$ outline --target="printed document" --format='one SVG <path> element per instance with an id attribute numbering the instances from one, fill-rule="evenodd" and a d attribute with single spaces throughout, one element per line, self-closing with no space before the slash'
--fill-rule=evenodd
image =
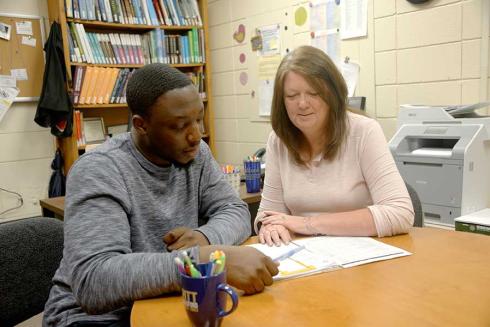
<path id="1" fill-rule="evenodd" d="M 14 101 L 16 96 L 20 93 L 19 89 L 15 87 L 6 87 L 0 86 L 0 123 Z"/>
<path id="2" fill-rule="evenodd" d="M 317 237 L 309 237 L 293 241 L 288 245 L 274 246 L 270 247 L 265 244 L 254 244 L 250 245 L 273 259 L 281 256 L 289 252 L 294 254 L 287 258 L 280 261 L 279 274 L 273 278 L 276 280 L 304 276 L 320 272 L 352 267 L 372 262 L 391 259 L 404 256 L 410 255 L 411 253 L 399 248 L 380 242 L 369 237 L 346 237 L 321 236 Z M 298 252 L 294 253 L 294 248 L 305 246 L 304 249 Z"/>

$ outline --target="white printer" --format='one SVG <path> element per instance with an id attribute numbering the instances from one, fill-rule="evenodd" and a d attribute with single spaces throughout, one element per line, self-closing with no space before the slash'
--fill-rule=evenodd
<path id="1" fill-rule="evenodd" d="M 454 227 L 454 218 L 474 212 L 490 206 L 490 117 L 477 116 L 472 118 L 454 118 L 447 107 L 401 105 L 398 117 L 398 130 L 389 143 L 391 153 L 404 180 L 416 190 L 421 201 L 425 223 L 450 227 Z"/>

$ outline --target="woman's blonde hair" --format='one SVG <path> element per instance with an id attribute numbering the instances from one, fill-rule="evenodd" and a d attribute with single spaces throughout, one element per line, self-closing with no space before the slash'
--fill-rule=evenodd
<path id="1" fill-rule="evenodd" d="M 333 159 L 339 152 L 341 146 L 347 134 L 347 97 L 348 93 L 346 84 L 341 74 L 334 63 L 323 51 L 311 46 L 301 46 L 285 56 L 280 64 L 275 77 L 274 92 L 272 101 L 271 120 L 273 130 L 286 146 L 296 163 L 304 166 L 311 158 L 312 154 L 304 135 L 290 120 L 286 110 L 284 98 L 284 81 L 288 72 L 293 72 L 302 76 L 330 108 L 325 128 L 326 142 L 323 154 L 325 159 Z M 310 153 L 309 160 L 301 159 L 300 151 Z"/>

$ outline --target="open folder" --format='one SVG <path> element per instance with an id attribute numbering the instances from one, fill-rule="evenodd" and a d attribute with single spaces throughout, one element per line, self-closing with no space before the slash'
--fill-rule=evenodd
<path id="1" fill-rule="evenodd" d="M 297 240 L 291 242 L 287 245 L 275 246 L 270 247 L 264 244 L 254 244 L 250 245 L 273 259 L 280 258 L 279 274 L 274 277 L 275 280 L 298 277 L 312 274 L 320 272 L 352 267 L 358 265 L 410 255 L 411 253 L 399 248 L 380 242 L 369 237 L 344 237 L 321 236 L 317 237 L 310 237 Z"/>

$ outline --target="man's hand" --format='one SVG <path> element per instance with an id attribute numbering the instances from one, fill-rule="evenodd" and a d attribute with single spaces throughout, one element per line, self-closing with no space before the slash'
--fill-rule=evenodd
<path id="1" fill-rule="evenodd" d="M 167 246 L 168 251 L 172 251 L 187 248 L 198 245 L 201 246 L 209 245 L 209 241 L 207 239 L 203 234 L 199 232 L 186 227 L 179 227 L 172 230 L 163 236 L 163 241 Z"/>
<path id="2" fill-rule="evenodd" d="M 266 256 L 254 248 L 246 246 L 209 246 L 201 248 L 200 258 L 201 262 L 207 262 L 209 259 L 209 254 L 215 250 L 221 250 L 225 252 L 226 258 L 227 282 L 231 285 L 242 290 L 247 294 L 252 294 L 262 292 L 266 286 L 272 285 L 273 281 L 272 276 L 278 274 L 278 264 L 272 261 L 270 257 Z"/>

